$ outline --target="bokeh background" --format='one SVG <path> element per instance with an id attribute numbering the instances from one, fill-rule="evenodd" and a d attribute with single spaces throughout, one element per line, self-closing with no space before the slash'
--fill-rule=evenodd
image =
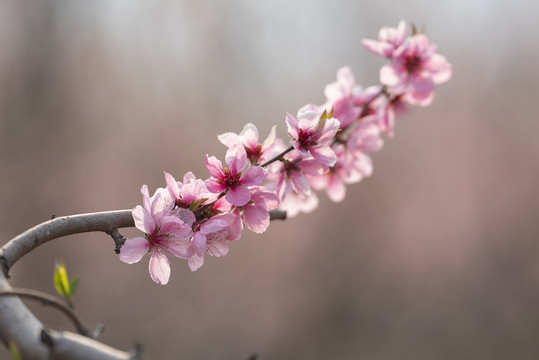
<path id="1" fill-rule="evenodd" d="M 225 149 L 215 137 L 225 131 L 239 132 L 246 122 L 255 122 L 264 138 L 274 123 L 285 137 L 284 115 L 308 103 L 322 103 L 324 84 L 334 81 L 338 67 L 349 64 L 363 86 L 377 84 L 381 60 L 361 47 L 361 38 L 375 38 L 381 25 L 396 26 L 401 18 L 422 27 L 453 65 L 453 80 L 439 87 L 432 107 L 414 109 L 397 123 L 396 134 L 374 158 L 374 175 L 349 189 L 345 201 L 334 205 L 323 195 L 318 211 L 283 222 L 275 222 L 263 236 L 246 232 L 225 258 L 208 258 L 203 268 L 192 274 L 184 261 L 175 261 L 169 286 L 154 285 L 147 272 L 147 258 L 131 266 L 120 262 L 107 235 L 96 233 L 58 239 L 30 253 L 12 269 L 12 284 L 54 293 L 52 277 L 55 258 L 65 259 L 70 274 L 81 278 L 75 307 L 89 328 L 104 322 L 106 329 L 100 340 L 123 350 L 141 342 L 148 359 L 246 359 L 255 352 L 262 359 L 539 359 L 539 140 L 538 4 L 530 0 L 303 1 L 263 0 L 145 2 L 104 1 L 5 1 L 0 3 L 0 229 L 2 243 L 50 216 L 129 208 L 141 203 L 140 186 L 145 183 L 152 189 L 163 185 L 164 169 L 179 178 L 189 169 L 205 179 L 204 154 L 224 155 Z M 58 329 L 72 329 L 71 324 L 53 309 L 27 303 L 46 324 Z M 122 233 L 131 236 L 138 233 L 129 229 Z"/>

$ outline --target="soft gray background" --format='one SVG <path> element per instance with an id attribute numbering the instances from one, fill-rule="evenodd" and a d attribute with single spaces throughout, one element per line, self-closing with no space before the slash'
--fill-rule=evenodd
<path id="1" fill-rule="evenodd" d="M 147 258 L 134 266 L 119 262 L 111 239 L 99 233 L 56 240 L 33 252 L 13 268 L 13 285 L 53 292 L 52 274 L 55 258 L 65 259 L 70 273 L 81 278 L 75 306 L 90 328 L 102 321 L 107 326 L 102 341 L 125 350 L 139 341 L 150 359 L 245 359 L 256 351 L 262 359 L 539 359 L 539 196 L 537 189 L 539 144 L 538 5 L 530 0 L 302 1 L 203 1 L 187 0 L 173 2 L 98 1 L 3 1 L 0 5 L 0 233 L 3 242 L 52 216 L 133 207 L 142 201 L 138 190 L 144 182 L 152 189 L 163 185 L 163 169 L 180 178 L 188 169 L 205 178 L 204 154 L 224 155 L 225 148 L 215 138 L 220 132 L 239 131 L 246 122 L 254 122 L 264 137 L 274 123 L 284 137 L 284 115 L 310 102 L 322 104 L 324 84 L 334 81 L 337 67 L 350 64 L 362 85 L 375 84 L 382 61 L 361 47 L 360 38 L 376 38 L 379 27 L 405 19 L 423 27 L 453 65 L 454 79 L 439 88 L 431 108 L 416 108 L 398 123 L 395 138 L 387 141 L 384 150 L 374 156 L 374 176 L 350 188 L 344 203 L 332 204 L 324 197 L 316 213 L 273 224 L 262 237 L 246 231 L 226 258 L 210 258 L 202 269 L 192 274 L 184 261 L 175 261 L 169 286 L 158 286 L 148 277 Z M 73 328 L 56 310 L 29 302 L 45 323 L 56 328 Z"/>

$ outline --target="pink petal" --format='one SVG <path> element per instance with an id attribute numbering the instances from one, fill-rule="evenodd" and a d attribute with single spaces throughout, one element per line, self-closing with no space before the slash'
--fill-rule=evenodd
<path id="1" fill-rule="evenodd" d="M 246 152 L 243 146 L 238 145 L 234 145 L 228 149 L 226 154 L 225 161 L 229 170 L 233 173 L 237 173 L 242 171 L 246 167 L 248 162 Z"/>
<path id="2" fill-rule="evenodd" d="M 126 240 L 123 246 L 121 247 L 119 256 L 121 261 L 130 264 L 140 261 L 147 252 L 151 244 L 146 239 L 141 237 Z"/>
<path id="3" fill-rule="evenodd" d="M 198 255 L 199 254 L 195 254 L 188 259 L 188 264 L 191 270 L 191 271 L 195 271 L 201 267 L 204 263 L 204 254 Z"/>
<path id="4" fill-rule="evenodd" d="M 407 93 L 403 98 L 404 100 L 413 105 L 424 106 L 429 106 L 432 102 L 434 98 L 434 92 L 427 92 L 425 93 L 421 92 L 414 91 Z"/>
<path id="5" fill-rule="evenodd" d="M 258 146 L 258 142 L 259 136 L 256 126 L 251 123 L 247 123 L 244 127 L 240 134 L 240 138 L 241 138 L 243 144 L 248 148 L 254 149 Z"/>
<path id="6" fill-rule="evenodd" d="M 329 178 L 328 185 L 326 192 L 328 196 L 332 201 L 336 202 L 340 202 L 344 199 L 346 192 L 346 187 L 343 181 L 336 175 L 332 174 Z"/>
<path id="7" fill-rule="evenodd" d="M 444 56 L 437 54 L 433 54 L 423 65 L 423 67 L 430 71 L 432 74 L 433 81 L 437 84 L 445 82 L 449 80 L 452 74 L 452 69 L 451 65 Z"/>
<path id="8" fill-rule="evenodd" d="M 338 68 L 337 76 L 338 82 L 341 84 L 347 95 L 350 94 L 352 88 L 353 88 L 355 84 L 355 80 L 354 75 L 350 67 L 346 66 L 339 69 Z"/>
<path id="9" fill-rule="evenodd" d="M 185 203 L 189 204 L 194 201 L 199 199 L 199 196 L 205 192 L 204 183 L 201 179 L 196 179 L 184 184 L 180 192 L 182 198 Z"/>
<path id="10" fill-rule="evenodd" d="M 238 135 L 234 133 L 230 132 L 227 132 L 220 135 L 218 135 L 218 140 L 224 145 L 228 147 L 231 147 L 236 144 L 241 144 L 241 141 Z"/>
<path id="11" fill-rule="evenodd" d="M 309 151 L 313 158 L 322 164 L 326 165 L 330 167 L 334 166 L 337 160 L 337 157 L 333 150 L 328 146 L 314 146 L 316 147 L 311 147 Z"/>
<path id="12" fill-rule="evenodd" d="M 211 176 L 218 179 L 224 176 L 222 164 L 223 163 L 214 156 L 210 156 L 206 155 L 205 164 L 206 162 L 206 167 Z"/>
<path id="13" fill-rule="evenodd" d="M 213 179 L 208 179 L 203 182 L 208 190 L 209 191 L 213 193 L 220 193 L 225 191 L 227 187 Z"/>
<path id="14" fill-rule="evenodd" d="M 192 235 L 192 231 L 191 226 L 181 220 L 175 216 L 165 216 L 160 226 L 160 234 L 167 234 L 179 238 L 187 238 Z"/>
<path id="15" fill-rule="evenodd" d="M 148 234 L 152 234 L 155 229 L 155 222 L 153 218 L 147 210 L 138 204 L 133 210 L 132 214 L 136 227 L 140 230 Z"/>
<path id="16" fill-rule="evenodd" d="M 327 166 L 313 159 L 306 159 L 308 160 L 303 160 L 297 164 L 305 174 L 310 175 L 312 176 L 325 174 L 329 170 Z"/>
<path id="17" fill-rule="evenodd" d="M 159 284 L 164 285 L 168 283 L 170 276 L 170 266 L 168 258 L 161 252 L 156 248 L 153 249 L 149 264 L 149 269 L 150 275 L 153 281 Z"/>
<path id="18" fill-rule="evenodd" d="M 262 167 L 257 166 L 253 166 L 249 168 L 242 174 L 240 181 L 243 185 L 250 186 L 257 185 L 261 185 L 264 180 L 266 176 L 266 172 L 265 171 Z"/>
<path id="19" fill-rule="evenodd" d="M 189 183 L 193 181 L 197 180 L 197 179 L 193 172 L 189 171 L 183 177 L 183 182 L 184 184 Z"/>
<path id="20" fill-rule="evenodd" d="M 246 204 L 251 199 L 251 195 L 249 190 L 247 187 L 243 186 L 235 186 L 230 189 L 225 197 L 227 201 L 231 204 L 235 206 L 242 206 Z"/>
<path id="21" fill-rule="evenodd" d="M 171 195 L 175 200 L 179 198 L 180 190 L 179 184 L 178 183 L 172 175 L 166 172 L 164 172 L 165 181 L 167 185 L 167 189 L 168 189 Z"/>
<path id="22" fill-rule="evenodd" d="M 193 224 L 196 220 L 196 218 L 193 212 L 187 209 L 185 209 L 181 208 L 177 210 L 179 219 L 190 226 L 194 225 Z"/>
<path id="23" fill-rule="evenodd" d="M 416 92 L 423 93 L 427 94 L 433 91 L 434 91 L 434 84 L 430 76 L 413 76 L 411 80 L 411 84 Z"/>
<path id="24" fill-rule="evenodd" d="M 194 247 L 190 239 L 167 238 L 166 243 L 161 245 L 161 247 L 176 257 L 181 258 L 187 259 L 193 255 L 195 251 Z"/>
<path id="25" fill-rule="evenodd" d="M 274 125 L 271 129 L 269 134 L 265 141 L 264 142 L 261 149 L 262 153 L 266 151 L 267 149 L 273 145 L 276 139 L 276 125 Z"/>
<path id="26" fill-rule="evenodd" d="M 318 140 L 318 143 L 321 144 L 329 142 L 334 138 L 340 126 L 340 121 L 335 118 L 331 118 L 326 120 L 326 122 L 322 131 L 322 134 Z"/>
<path id="27" fill-rule="evenodd" d="M 234 213 L 235 217 L 233 221 L 229 224 L 229 233 L 228 240 L 231 241 L 235 241 L 240 239 L 242 230 L 243 230 L 243 224 L 241 216 L 239 215 L 239 211 L 237 208 Z"/>
<path id="28" fill-rule="evenodd" d="M 228 222 L 225 220 L 214 217 L 203 223 L 200 227 L 200 232 L 204 234 L 209 234 L 215 232 L 217 232 L 224 229 L 228 226 Z"/>
<path id="29" fill-rule="evenodd" d="M 193 240 L 193 244 L 195 249 L 195 253 L 199 255 L 203 254 L 206 250 L 206 239 L 207 241 L 206 235 L 200 232 L 201 231 L 196 231 L 194 235 Z"/>
<path id="30" fill-rule="evenodd" d="M 328 182 L 329 176 L 325 175 L 319 175 L 315 176 L 308 176 L 308 180 L 311 187 L 317 190 L 321 190 L 326 188 Z"/>
<path id="31" fill-rule="evenodd" d="M 224 240 L 217 240 L 213 241 L 209 241 L 207 247 L 207 252 L 209 255 L 219 257 L 224 256 L 228 253 L 229 249 L 228 245 L 228 241 Z"/>
<path id="32" fill-rule="evenodd" d="M 247 228 L 256 233 L 263 233 L 268 228 L 270 224 L 270 220 L 268 212 L 264 207 L 250 205 L 244 207 L 243 219 L 245 224 Z"/>
<path id="33" fill-rule="evenodd" d="M 387 57 L 391 56 L 392 53 L 394 49 L 394 46 L 388 43 L 384 42 L 377 41 L 369 39 L 363 39 L 361 42 L 364 47 L 375 54 L 380 56 Z"/>
<path id="34" fill-rule="evenodd" d="M 401 20 L 398 25 L 395 40 L 395 45 L 399 46 L 400 45 L 404 42 L 405 38 L 406 38 L 407 32 L 406 22 L 403 20 Z"/>
<path id="35" fill-rule="evenodd" d="M 294 191 L 301 194 L 306 196 L 310 194 L 310 186 L 307 179 L 305 175 L 301 173 L 296 171 L 292 171 L 290 177 L 290 179 L 292 183 Z"/>
<path id="36" fill-rule="evenodd" d="M 221 212 L 227 212 L 231 210 L 232 206 L 224 197 L 222 197 L 217 200 L 216 201 L 212 206 L 214 210 L 217 210 Z"/>
<path id="37" fill-rule="evenodd" d="M 390 87 L 399 85 L 401 81 L 401 78 L 399 74 L 399 70 L 397 66 L 391 65 L 384 65 L 380 70 L 380 82 L 385 85 Z"/>
<path id="38" fill-rule="evenodd" d="M 143 207 L 149 211 L 150 211 L 151 208 L 149 191 L 147 185 L 143 184 L 141 188 L 141 192 L 143 196 Z"/>
<path id="39" fill-rule="evenodd" d="M 315 111 L 307 111 L 298 114 L 298 125 L 300 129 L 309 129 L 316 126 L 320 118 L 320 115 Z"/>
<path id="40" fill-rule="evenodd" d="M 278 196 L 274 193 L 270 191 L 264 190 L 260 190 L 253 193 L 251 199 L 255 204 L 264 204 L 265 208 L 268 210 L 273 210 L 277 208 L 279 204 L 279 201 Z"/>
<path id="41" fill-rule="evenodd" d="M 290 114 L 288 113 L 287 112 L 285 120 L 287 125 L 288 134 L 294 139 L 298 139 L 299 136 L 298 131 L 299 129 L 297 120 Z"/>

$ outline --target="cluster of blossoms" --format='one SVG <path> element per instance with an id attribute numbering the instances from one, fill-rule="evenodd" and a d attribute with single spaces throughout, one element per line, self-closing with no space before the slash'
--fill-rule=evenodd
<path id="1" fill-rule="evenodd" d="M 262 233 L 268 228 L 272 211 L 281 210 L 290 218 L 301 212 L 310 212 L 318 206 L 318 197 L 313 190 L 324 190 L 332 201 L 338 202 L 344 200 L 347 184 L 355 183 L 372 174 L 373 169 L 370 153 L 377 151 L 383 146 L 382 133 L 393 136 L 396 115 L 403 113 L 410 105 L 426 106 L 432 102 L 435 84 L 443 83 L 451 77 L 451 67 L 444 57 L 436 53 L 436 46 L 412 26 L 412 34 L 408 37 L 406 24 L 403 20 L 396 28 L 381 28 L 378 40 L 363 40 L 363 45 L 372 52 L 388 59 L 389 63 L 380 69 L 380 85 L 363 88 L 356 84 L 350 67 L 339 68 L 336 81 L 325 86 L 326 103 L 319 105 L 310 104 L 300 108 L 296 115 L 286 114 L 285 121 L 290 139 L 288 144 L 276 136 L 276 128 L 272 128 L 268 137 L 261 143 L 256 125 L 248 123 L 239 134 L 228 132 L 218 136 L 219 141 L 227 147 L 225 165 L 216 157 L 206 155 L 206 167 L 210 177 L 203 181 L 189 171 L 180 182 L 165 171 L 166 188 L 158 188 L 151 197 L 146 185 L 142 186 L 143 204 L 135 207 L 132 213 L 137 228 L 144 232 L 146 236 L 127 239 L 120 252 L 120 259 L 128 264 L 138 262 L 145 254 L 150 253 L 149 271 L 152 279 L 157 283 L 166 284 L 170 276 L 170 258 L 185 258 L 191 270 L 195 271 L 204 264 L 204 255 L 223 256 L 228 253 L 229 243 L 238 240 L 244 227 L 256 233 Z"/>

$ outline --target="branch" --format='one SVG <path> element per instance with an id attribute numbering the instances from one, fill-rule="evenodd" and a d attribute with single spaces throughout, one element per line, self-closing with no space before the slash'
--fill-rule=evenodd
<path id="1" fill-rule="evenodd" d="M 8 277 L 7 272 L 12 267 L 15 262 L 38 246 L 53 239 L 69 235 L 87 232 L 98 231 L 104 232 L 112 236 L 116 243 L 121 236 L 117 236 L 117 228 L 134 227 L 134 221 L 131 214 L 131 209 L 127 210 L 120 210 L 58 217 L 37 225 L 14 238 L 5 245 L 0 251 L 0 258 L 4 272 Z"/>
<path id="2" fill-rule="evenodd" d="M 118 232 L 118 228 L 133 227 L 134 221 L 130 210 L 113 211 L 58 217 L 37 225 L 14 238 L 0 249 L 0 263 L 3 269 L 0 273 L 0 338 L 6 345 L 13 341 L 20 350 L 24 359 L 101 359 L 105 360 L 134 359 L 140 359 L 140 351 L 128 352 L 120 351 L 87 337 L 67 331 L 59 332 L 48 329 L 34 316 L 18 297 L 1 295 L 16 295 L 43 299 L 42 295 L 36 297 L 18 289 L 13 289 L 7 281 L 9 270 L 19 259 L 43 243 L 63 236 L 94 231 L 101 231 L 110 235 L 115 240 L 115 251 L 118 252 L 125 241 L 124 237 Z M 270 212 L 270 220 L 286 219 L 286 212 L 277 210 Z M 68 314 L 79 331 L 84 334 L 88 333 L 76 318 Z M 52 299 L 44 299 L 51 304 L 56 304 Z M 64 311 L 66 307 L 57 306 Z"/>
<path id="3" fill-rule="evenodd" d="M 0 300 L 0 338 L 6 345 L 12 342 L 16 344 L 24 359 L 48 360 L 53 359 L 87 360 L 91 359 L 108 360 L 129 360 L 140 359 L 140 351 L 129 352 L 121 351 L 85 336 L 67 331 L 60 332 L 48 329 L 36 318 L 24 304 L 18 296 L 2 296 Z M 9 269 L 23 256 L 47 241 L 67 235 L 93 231 L 101 231 L 109 234 L 114 238 L 117 247 L 122 238 L 117 231 L 118 228 L 130 227 L 134 226 L 134 221 L 131 215 L 131 210 L 114 211 L 59 217 L 40 224 L 30 229 L 8 242 L 0 251 L 0 261 L 4 271 L 0 273 L 0 291 L 13 293 L 14 289 L 10 285 L 7 279 Z"/>

